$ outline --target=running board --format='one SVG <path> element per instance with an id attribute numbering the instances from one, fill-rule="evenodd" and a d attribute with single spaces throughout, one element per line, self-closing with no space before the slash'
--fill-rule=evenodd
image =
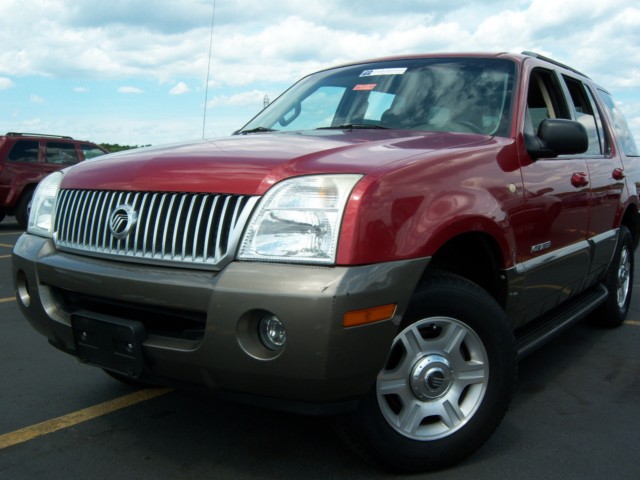
<path id="1" fill-rule="evenodd" d="M 523 358 L 583 318 L 589 313 L 607 300 L 608 292 L 604 285 L 600 284 L 576 297 L 565 305 L 559 307 L 515 331 L 517 355 L 519 360 Z"/>

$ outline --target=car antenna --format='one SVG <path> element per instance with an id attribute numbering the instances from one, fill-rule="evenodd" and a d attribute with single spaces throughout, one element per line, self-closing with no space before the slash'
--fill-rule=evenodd
<path id="1" fill-rule="evenodd" d="M 202 137 L 204 140 L 205 136 L 206 116 L 207 112 L 208 90 L 210 74 L 213 35 L 215 15 L 216 1 L 217 0 L 213 0 L 212 17 L 211 22 L 209 51 L 207 72 L 205 90 L 204 108 L 203 115 Z"/>

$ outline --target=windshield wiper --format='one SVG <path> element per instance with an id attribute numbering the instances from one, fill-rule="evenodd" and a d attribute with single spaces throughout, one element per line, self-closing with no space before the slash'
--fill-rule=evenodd
<path id="1" fill-rule="evenodd" d="M 235 133 L 239 134 L 244 134 L 261 133 L 277 131 L 277 130 L 269 128 L 263 127 L 257 127 L 252 129 L 246 130 L 242 130 Z"/>
<path id="2" fill-rule="evenodd" d="M 372 124 L 363 124 L 352 123 L 348 124 L 344 124 L 332 126 L 322 127 L 317 128 L 317 130 L 328 129 L 339 129 L 343 130 L 356 129 L 388 129 L 388 127 Z"/>

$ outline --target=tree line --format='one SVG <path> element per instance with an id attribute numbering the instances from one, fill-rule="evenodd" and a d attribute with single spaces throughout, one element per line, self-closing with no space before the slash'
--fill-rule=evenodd
<path id="1" fill-rule="evenodd" d="M 135 146 L 127 145 L 114 144 L 104 143 L 100 143 L 99 145 L 104 148 L 109 152 L 112 153 L 127 150 L 145 147 L 151 146 L 150 144 L 148 145 L 133 145 Z"/>

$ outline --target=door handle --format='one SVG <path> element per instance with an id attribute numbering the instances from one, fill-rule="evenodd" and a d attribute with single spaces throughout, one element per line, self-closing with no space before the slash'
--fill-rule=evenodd
<path id="1" fill-rule="evenodd" d="M 616 180 L 622 180 L 625 178 L 624 169 L 620 168 L 615 168 L 612 173 L 612 177 Z"/>
<path id="2" fill-rule="evenodd" d="M 577 172 L 572 175 L 571 179 L 571 183 L 574 187 L 578 188 L 585 187 L 589 184 L 588 176 L 587 173 L 583 172 Z"/>

